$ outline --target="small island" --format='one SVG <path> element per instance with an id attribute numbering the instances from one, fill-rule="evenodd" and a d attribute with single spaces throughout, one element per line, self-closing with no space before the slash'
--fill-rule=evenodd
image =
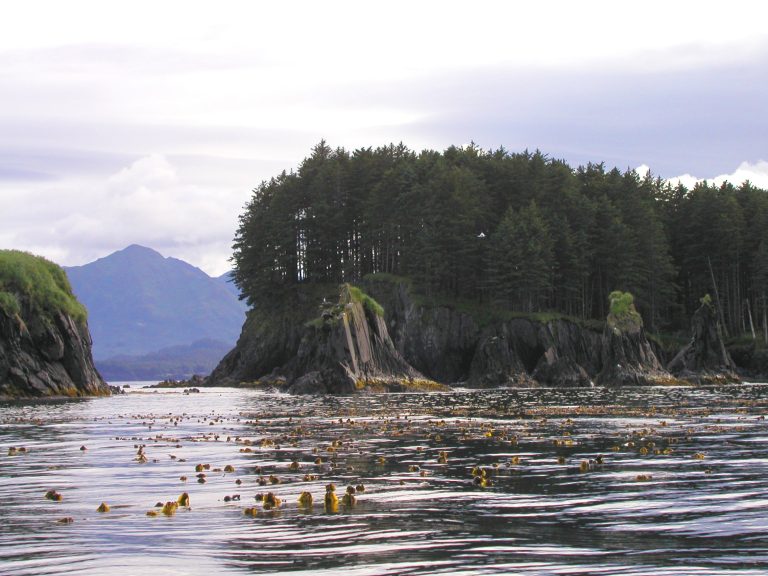
<path id="1" fill-rule="evenodd" d="M 207 379 L 209 385 L 267 386 L 300 393 L 336 393 L 392 389 L 382 383 L 418 381 L 483 388 L 496 387 L 661 385 L 739 381 L 723 341 L 725 314 L 701 316 L 698 299 L 718 287 L 719 276 L 730 291 L 731 266 L 715 245 L 697 253 L 680 243 L 683 233 L 694 234 L 699 221 L 686 217 L 701 202 L 717 203 L 706 184 L 691 192 L 634 172 L 606 171 L 601 163 L 575 169 L 537 152 L 484 151 L 474 146 L 416 153 L 401 144 L 350 152 L 319 143 L 294 173 L 285 172 L 258 187 L 246 208 L 234 243 L 235 282 L 251 308 L 238 343 Z M 696 346 L 719 350 L 719 363 L 670 363 L 688 339 L 688 320 L 693 317 Z M 744 321 L 737 310 L 727 310 L 731 326 Z M 760 200 L 759 191 L 747 186 L 738 193 Z M 361 313 L 348 315 L 353 300 L 362 301 Z M 756 299 L 754 306 L 765 314 L 764 304 Z M 686 291 L 675 285 L 684 276 Z M 367 363 L 357 362 L 362 350 Z"/>

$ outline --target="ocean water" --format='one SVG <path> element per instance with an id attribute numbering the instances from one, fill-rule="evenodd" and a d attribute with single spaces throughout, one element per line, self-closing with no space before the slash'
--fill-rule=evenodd
<path id="1" fill-rule="evenodd" d="M 109 398 L 0 404 L 0 574 L 175 575 L 245 574 L 653 574 L 768 574 L 768 389 L 766 384 L 704 388 L 556 389 L 504 390 L 346 397 L 300 397 L 232 389 L 203 389 L 201 393 L 144 389 L 132 382 L 127 394 Z M 340 499 L 347 486 L 361 486 L 353 505 L 326 510 L 323 501 L 328 483 L 334 483 Z M 187 491 L 190 503 L 165 516 L 155 504 L 175 500 Z M 283 503 L 268 511 L 256 497 L 271 492 Z M 314 495 L 314 507 L 300 507 L 296 500 L 303 490 Z M 206 465 L 204 483 L 198 483 L 196 465 Z M 44 497 L 51 489 L 61 494 L 61 502 Z M 102 501 L 110 506 L 109 512 L 96 511 Z"/>

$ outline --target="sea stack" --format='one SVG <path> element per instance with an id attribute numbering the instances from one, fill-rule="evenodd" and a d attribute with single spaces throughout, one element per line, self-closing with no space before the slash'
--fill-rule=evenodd
<path id="1" fill-rule="evenodd" d="M 283 306 L 271 313 L 257 310 L 251 312 L 235 349 L 225 357 L 207 380 L 207 385 L 236 385 L 271 386 L 297 394 L 338 394 L 417 390 L 445 390 L 449 388 L 426 378 L 406 361 L 396 348 L 389 335 L 383 309 L 376 301 L 355 286 L 344 284 L 339 287 L 337 297 L 323 296 L 320 303 L 312 298 L 293 307 Z"/>
<path id="2" fill-rule="evenodd" d="M 0 250 L 0 398 L 67 397 L 109 395 L 110 390 L 95 368 L 91 352 L 91 339 L 88 329 L 85 308 L 75 299 L 65 273 L 59 266 L 41 257 L 14 250 Z"/>
<path id="3" fill-rule="evenodd" d="M 648 341 L 644 330 L 642 318 L 635 308 L 633 296 L 629 293 L 614 291 L 609 295 L 610 309 L 602 337 L 602 368 L 597 377 L 597 384 L 607 386 L 658 385 L 679 383 L 676 379 L 664 369 Z"/>
<path id="4" fill-rule="evenodd" d="M 407 387 L 407 383 L 425 380 L 423 376 L 405 361 L 396 349 L 389 335 L 384 318 L 384 312 L 377 302 L 356 287 L 345 284 L 341 286 L 338 303 L 323 306 L 320 317 L 309 323 L 295 360 L 288 367 L 291 383 L 288 390 L 297 393 L 348 393 L 369 389 L 380 391 Z"/>
<path id="5" fill-rule="evenodd" d="M 719 384 L 736 382 L 740 381 L 735 372 L 735 365 L 725 346 L 717 316 L 717 312 L 708 294 L 701 299 L 701 304 L 692 317 L 691 326 L 692 336 L 690 342 L 680 350 L 668 365 L 668 370 L 680 378 L 699 384 Z"/>

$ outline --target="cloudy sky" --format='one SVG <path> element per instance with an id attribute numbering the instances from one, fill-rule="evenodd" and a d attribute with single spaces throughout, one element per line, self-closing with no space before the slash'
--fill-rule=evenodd
<path id="1" fill-rule="evenodd" d="M 190 262 L 213 275 L 226 271 L 237 219 L 252 190 L 262 180 L 297 165 L 320 139 L 350 149 L 401 141 L 416 150 L 475 142 L 483 148 L 539 149 L 574 166 L 593 160 L 623 169 L 638 168 L 666 178 L 750 181 L 768 189 L 768 9 L 757 2 L 555 1 L 545 2 L 356 1 L 254 2 L 24 0 L 6 5 L 0 23 L 0 248 L 17 248 L 39 253 L 65 265 L 83 264 L 135 242 Z"/>

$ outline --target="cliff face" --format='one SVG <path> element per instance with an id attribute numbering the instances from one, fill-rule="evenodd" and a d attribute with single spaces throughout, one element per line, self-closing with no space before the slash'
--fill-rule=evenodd
<path id="1" fill-rule="evenodd" d="M 608 386 L 654 385 L 673 384 L 678 383 L 674 377 L 664 369 L 647 338 L 642 325 L 627 327 L 618 327 L 609 320 L 603 332 L 601 340 L 601 358 L 602 368 L 597 377 L 598 384 Z"/>
<path id="2" fill-rule="evenodd" d="M 670 372 L 697 383 L 718 383 L 735 382 L 740 380 L 735 373 L 736 366 L 726 348 L 722 338 L 715 308 L 708 300 L 704 300 L 693 316 L 691 324 L 692 332 L 691 340 L 672 360 L 668 366 Z"/>
<path id="3" fill-rule="evenodd" d="M 481 328 L 469 314 L 445 307 L 424 307 L 415 303 L 405 284 L 372 281 L 366 287 L 384 306 L 389 327 L 396 346 L 405 359 L 429 378 L 476 387 L 521 386 L 592 386 L 600 378 L 602 385 L 650 384 L 653 380 L 668 377 L 642 331 L 637 334 L 602 334 L 599 330 L 565 319 L 542 321 L 526 318 L 492 322 Z M 630 371 L 605 369 L 607 363 L 620 364 Z"/>
<path id="4" fill-rule="evenodd" d="M 291 314 L 293 322 L 287 316 L 270 318 L 263 314 L 251 312 L 235 349 L 226 356 L 208 379 L 208 385 L 233 385 L 256 382 L 276 385 L 294 393 L 330 393 L 339 394 L 363 391 L 396 391 L 419 388 L 440 389 L 439 385 L 428 381 L 402 357 L 392 342 L 383 316 L 365 302 L 354 288 L 343 285 L 338 300 L 333 303 L 325 301 L 319 306 L 302 306 L 305 314 L 312 310 L 313 318 L 296 321 L 301 312 Z"/>
<path id="5" fill-rule="evenodd" d="M 386 282 L 366 282 L 366 290 L 383 305 L 386 323 L 393 342 L 400 355 L 417 370 L 431 378 L 440 382 L 451 383 L 465 381 L 469 376 L 470 367 L 474 357 L 480 330 L 473 318 L 468 314 L 443 307 L 430 307 L 418 305 L 411 296 L 408 287 L 403 283 Z"/>
<path id="6" fill-rule="evenodd" d="M 343 294 L 338 304 L 326 305 L 314 322 L 289 322 L 261 319 L 252 311 L 236 348 L 225 357 L 207 382 L 214 385 L 229 385 L 256 380 L 284 382 L 287 389 L 296 392 L 353 392 L 366 381 L 376 383 L 389 382 L 392 390 L 397 383 L 426 379 L 444 383 L 475 387 L 590 386 L 596 383 L 607 386 L 669 384 L 679 382 L 665 371 L 640 326 L 610 320 L 603 331 L 563 318 L 539 321 L 531 318 L 493 319 L 481 325 L 468 313 L 445 306 L 423 305 L 412 297 L 406 283 L 372 279 L 365 284 L 365 290 L 383 305 L 383 317 Z"/>
<path id="7" fill-rule="evenodd" d="M 284 379 L 284 374 L 279 370 L 295 357 L 302 339 L 303 322 L 295 320 L 293 316 L 277 313 L 272 315 L 256 310 L 250 310 L 236 345 L 220 362 L 207 379 L 208 385 L 225 386 L 236 386 L 241 383 L 262 380 L 271 380 Z"/>
<path id="8" fill-rule="evenodd" d="M 296 356 L 285 368 L 291 382 L 288 390 L 295 393 L 313 392 L 348 393 L 365 389 L 372 386 L 386 389 L 404 387 L 410 382 L 425 380 L 424 376 L 407 363 L 396 349 L 389 335 L 384 319 L 375 309 L 356 298 L 350 286 L 342 286 L 339 304 L 324 307 L 321 316 L 307 327 Z"/>
<path id="9" fill-rule="evenodd" d="M 77 321 L 63 312 L 55 312 L 45 315 L 34 312 L 31 306 L 21 297 L 20 313 L 10 313 L 0 308 L 0 397 L 19 398 L 54 396 L 70 396 L 109 395 L 109 388 L 95 369 L 91 353 L 91 340 L 85 321 Z"/>

